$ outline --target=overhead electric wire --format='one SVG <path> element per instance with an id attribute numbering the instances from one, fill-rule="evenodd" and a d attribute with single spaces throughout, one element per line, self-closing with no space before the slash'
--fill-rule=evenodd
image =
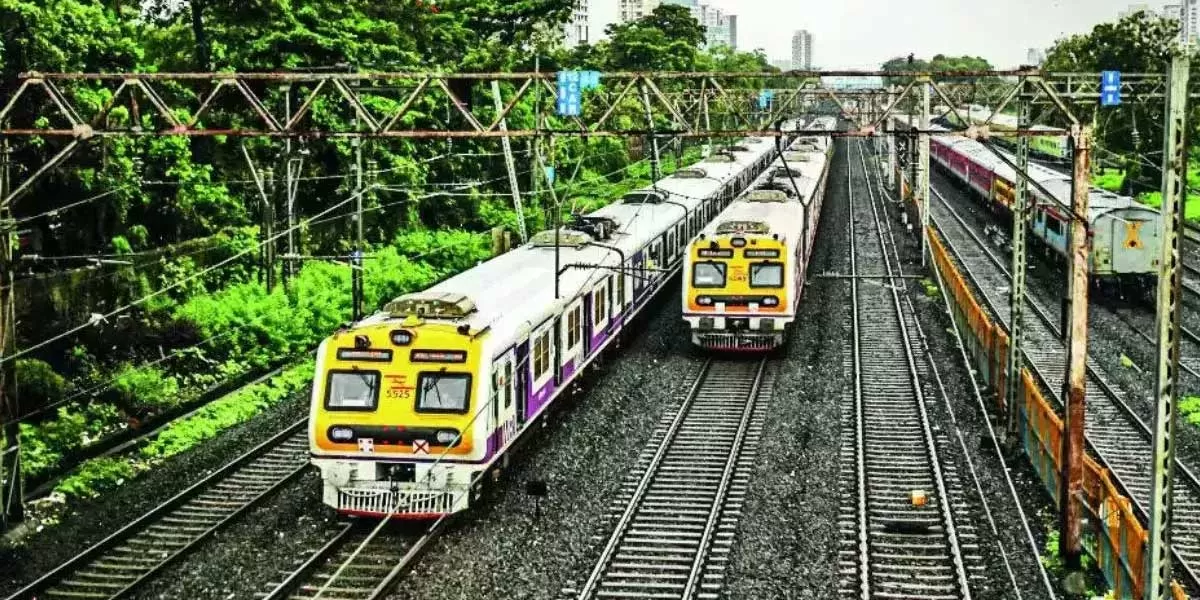
<path id="1" fill-rule="evenodd" d="M 373 190 L 375 186 L 369 186 L 292 227 L 279 232 L 260 242 L 253 247 L 246 249 L 203 270 L 180 279 L 171 284 L 101 315 L 95 316 L 87 322 L 40 341 L 26 348 L 0 358 L 0 364 L 7 363 L 87 328 L 139 306 L 152 299 L 225 266 L 244 256 L 248 255 L 281 238 L 289 232 L 308 225 L 312 221 L 329 213 L 351 202 L 369 191 Z"/>

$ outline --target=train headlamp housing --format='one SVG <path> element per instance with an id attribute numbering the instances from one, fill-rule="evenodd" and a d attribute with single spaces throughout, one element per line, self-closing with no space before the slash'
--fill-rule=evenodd
<path id="1" fill-rule="evenodd" d="M 459 438 L 459 432 L 452 430 L 439 430 L 436 434 L 435 438 L 438 443 L 442 445 L 446 445 L 451 444 Z"/>
<path id="2" fill-rule="evenodd" d="M 762 299 L 761 304 L 767 307 L 773 307 L 778 305 L 779 301 L 778 297 L 774 296 L 767 296 Z"/>
<path id="3" fill-rule="evenodd" d="M 697 304 L 703 306 L 709 306 L 713 305 L 713 301 L 712 297 L 708 296 L 698 296 L 697 299 Z"/>
<path id="4" fill-rule="evenodd" d="M 354 440 L 355 436 L 353 429 L 348 427 L 338 426 L 332 426 L 328 432 L 328 436 L 331 441 L 338 442 L 350 442 Z"/>
<path id="5" fill-rule="evenodd" d="M 739 238 L 733 238 L 729 241 L 731 245 L 736 248 L 741 248 L 746 246 L 747 242 L 745 238 Z"/>

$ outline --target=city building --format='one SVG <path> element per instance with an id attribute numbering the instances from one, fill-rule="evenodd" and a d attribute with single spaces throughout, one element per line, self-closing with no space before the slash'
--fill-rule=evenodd
<path id="1" fill-rule="evenodd" d="M 688 7 L 692 15 L 700 24 L 706 27 L 706 46 L 713 47 L 720 45 L 727 45 L 735 49 L 737 48 L 737 19 L 736 15 L 727 14 L 720 8 L 694 0 L 661 0 L 655 4 L 676 5 Z"/>
<path id="2" fill-rule="evenodd" d="M 1164 6 L 1160 14 L 1164 18 L 1173 19 L 1179 22 L 1180 26 L 1179 42 L 1184 45 L 1195 46 L 1200 40 L 1200 0 L 1183 0 L 1179 3 L 1171 3 Z"/>
<path id="3" fill-rule="evenodd" d="M 800 30 L 795 32 L 792 41 L 792 65 L 794 69 L 801 70 L 807 70 L 812 68 L 813 48 L 813 42 L 812 35 L 806 30 Z"/>
<path id="4" fill-rule="evenodd" d="M 1153 12 L 1148 4 L 1144 3 L 1135 3 L 1129 5 L 1126 9 L 1118 14 L 1118 18 L 1122 19 L 1126 18 L 1140 11 L 1142 11 L 1153 14 Z"/>
<path id="5" fill-rule="evenodd" d="M 571 48 L 585 44 L 594 44 L 606 38 L 605 29 L 611 24 L 617 22 L 620 17 L 620 11 L 619 0 L 576 0 L 575 7 L 570 19 L 564 27 L 563 36 L 564 47 Z"/>
<path id="6" fill-rule="evenodd" d="M 655 8 L 661 3 L 660 0 L 620 0 L 620 9 L 619 20 L 623 23 L 634 21 L 652 13 Z"/>
<path id="7" fill-rule="evenodd" d="M 733 50 L 737 50 L 738 46 L 738 19 L 737 15 L 731 15 L 728 16 L 729 28 L 729 45 Z"/>

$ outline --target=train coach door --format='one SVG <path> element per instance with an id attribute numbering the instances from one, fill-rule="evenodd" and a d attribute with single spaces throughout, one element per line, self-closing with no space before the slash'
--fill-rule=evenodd
<path id="1" fill-rule="evenodd" d="M 516 349 L 509 351 L 493 363 L 493 377 L 492 412 L 496 420 L 496 429 L 499 433 L 497 447 L 501 447 L 514 437 L 519 430 L 518 410 L 516 398 L 517 383 L 514 379 L 516 356 Z"/>
<path id="2" fill-rule="evenodd" d="M 518 423 L 524 423 L 526 419 L 529 393 L 531 385 L 530 372 L 530 341 L 532 337 L 517 346 L 515 350 L 515 364 L 510 363 L 506 368 L 506 374 L 510 368 L 515 370 L 515 375 L 507 378 L 513 382 L 513 408 Z"/>

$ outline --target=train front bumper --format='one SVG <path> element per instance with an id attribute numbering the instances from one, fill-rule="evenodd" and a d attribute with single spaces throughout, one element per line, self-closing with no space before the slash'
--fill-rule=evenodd
<path id="1" fill-rule="evenodd" d="M 433 519 L 465 510 L 469 504 L 472 472 L 467 466 L 451 464 L 436 465 L 417 463 L 315 458 L 311 461 L 320 469 L 323 481 L 323 501 L 340 513 L 353 516 L 382 517 L 417 520 Z"/>
<path id="2" fill-rule="evenodd" d="M 693 343 L 707 349 L 725 351 L 767 351 L 781 346 L 784 341 L 786 327 L 792 320 L 790 316 L 752 317 L 728 317 L 724 316 L 696 317 L 689 315 L 686 319 L 691 327 Z"/>

